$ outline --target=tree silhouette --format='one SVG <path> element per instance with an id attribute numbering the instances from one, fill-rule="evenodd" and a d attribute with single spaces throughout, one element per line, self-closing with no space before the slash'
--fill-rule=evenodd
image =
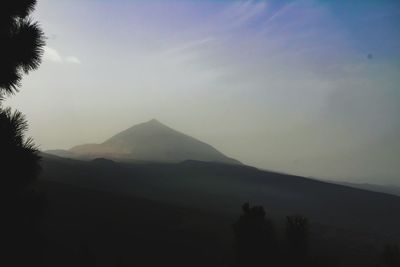
<path id="1" fill-rule="evenodd" d="M 307 218 L 300 215 L 294 215 L 292 216 L 287 216 L 286 227 L 286 235 L 288 242 L 288 247 L 290 256 L 289 258 L 291 262 L 297 266 L 307 266 L 308 247 L 309 225 Z"/>
<path id="2" fill-rule="evenodd" d="M 1 145 L 0 155 L 1 169 L 3 180 L 6 186 L 2 187 L 4 192 L 12 193 L 22 188 L 35 178 L 38 173 L 39 167 L 39 157 L 32 139 L 25 139 L 24 135 L 27 129 L 27 123 L 23 115 L 19 111 L 12 112 L 10 108 L 3 108 L 1 104 L 5 96 L 15 93 L 18 89 L 23 74 L 35 69 L 39 66 L 43 52 L 44 40 L 44 36 L 37 22 L 33 22 L 29 15 L 34 9 L 37 0 L 10 0 L 8 1 L 1 1 L 0 8 L 0 39 L 1 37 L 0 62 L 0 147 Z"/>
<path id="3" fill-rule="evenodd" d="M 268 266 L 269 262 L 273 267 L 276 260 L 277 246 L 276 235 L 271 221 L 266 218 L 266 213 L 261 205 L 252 207 L 247 203 L 245 203 L 242 208 L 243 212 L 238 221 L 233 225 L 236 242 L 236 258 L 238 266 Z"/>
<path id="4" fill-rule="evenodd" d="M 79 259 L 80 263 L 79 266 L 84 267 L 96 267 L 96 260 L 94 255 L 87 244 L 83 244 L 80 249 L 79 254 Z"/>
<path id="5" fill-rule="evenodd" d="M 40 236 L 36 227 L 37 217 L 42 208 L 42 204 L 38 197 L 29 190 L 27 186 L 36 178 L 40 169 L 38 152 L 32 140 L 24 136 L 28 126 L 24 117 L 21 113 L 2 106 L 5 97 L 17 92 L 23 75 L 35 69 L 39 66 L 43 52 L 44 36 L 37 22 L 33 22 L 29 15 L 33 10 L 36 4 L 36 0 L 2 0 L 0 4 L 0 39 L 1 43 L 0 52 L 0 176 L 2 184 L 0 194 L 0 202 L 2 215 L 1 240 L 1 244 L 4 249 L 0 262 L 0 266 L 39 266 L 40 256 L 39 250 Z"/>
<path id="6" fill-rule="evenodd" d="M 0 33 L 1 39 L 0 60 L 0 94 L 10 94 L 17 91 L 23 74 L 35 69 L 39 66 L 43 52 L 44 40 L 44 35 L 37 22 L 33 22 L 29 15 L 33 11 L 37 1 L 35 0 L 3 0 L 0 5 Z"/>
<path id="7" fill-rule="evenodd" d="M 2 189 L 2 196 L 15 193 L 26 186 L 37 176 L 39 168 L 39 157 L 32 139 L 25 139 L 24 136 L 28 126 L 24 116 L 18 111 L 12 112 L 10 108 L 3 108 L 2 103 L 5 96 L 15 93 L 18 89 L 23 74 L 35 69 L 39 66 L 43 52 L 44 40 L 44 35 L 37 22 L 33 22 L 29 15 L 33 11 L 36 4 L 36 0 L 9 0 L 0 2 L 0 38 L 1 42 L 0 55 L 0 156 L 0 170 L 3 184 Z"/>
<path id="8" fill-rule="evenodd" d="M 388 267 L 400 267 L 400 250 L 397 244 L 389 244 L 387 245 L 386 245 L 383 252 L 381 256 L 381 261 L 382 259 L 383 266 Z"/>
<path id="9" fill-rule="evenodd" d="M 13 193 L 17 192 L 29 185 L 35 178 L 40 170 L 39 161 L 40 158 L 31 138 L 25 139 L 24 134 L 28 126 L 24 117 L 19 111 L 12 112 L 10 108 L 6 108 L 4 109 L 0 109 L 0 145 L 1 149 L 0 156 L 0 161 L 4 167 L 1 170 L 3 179 L 2 194 Z"/>

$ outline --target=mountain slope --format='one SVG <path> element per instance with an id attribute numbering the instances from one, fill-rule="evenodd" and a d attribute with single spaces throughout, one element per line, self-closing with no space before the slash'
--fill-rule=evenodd
<path id="1" fill-rule="evenodd" d="M 91 159 L 101 157 L 117 159 L 144 161 L 159 162 L 179 162 L 187 160 L 195 160 L 211 162 L 217 162 L 233 164 L 240 164 L 240 162 L 226 156 L 211 146 L 207 144 L 173 129 L 153 119 L 153 120 L 137 125 L 115 135 L 101 144 L 89 144 L 76 146 L 72 148 L 67 152 L 58 150 L 54 151 L 48 151 L 48 153 L 64 156 L 70 152 L 70 157 Z"/>
<path id="2" fill-rule="evenodd" d="M 48 157 L 44 155 L 42 179 L 98 190 L 132 195 L 166 203 L 176 204 L 224 214 L 238 215 L 241 205 L 245 202 L 264 206 L 270 214 L 281 217 L 292 214 L 302 214 L 308 217 L 312 222 L 324 225 L 329 225 L 337 229 L 347 229 L 356 233 L 366 233 L 382 235 L 400 240 L 400 213 L 400 197 L 353 188 L 319 181 L 296 176 L 263 171 L 248 166 L 188 161 L 176 164 L 156 163 L 141 164 L 104 162 L 104 160 L 88 161 L 71 160 L 53 157 Z"/>
<path id="3" fill-rule="evenodd" d="M 115 255 L 129 255 L 124 266 L 164 266 L 166 261 L 174 266 L 231 266 L 233 235 L 232 223 L 239 217 L 242 204 L 246 201 L 266 208 L 267 216 L 273 218 L 278 231 L 283 233 L 285 216 L 301 213 L 310 219 L 310 250 L 313 255 L 326 256 L 326 261 L 330 263 L 339 258 L 341 265 L 321 264 L 315 266 L 368 266 L 378 258 L 384 244 L 400 241 L 400 214 L 400 197 L 366 191 L 295 176 L 269 172 L 246 166 L 188 161 L 176 164 L 157 163 L 139 164 L 116 162 L 103 159 L 84 161 L 68 159 L 43 154 L 43 170 L 40 182 L 51 205 L 46 223 L 51 243 L 47 254 L 55 264 L 48 266 L 77 266 L 72 260 L 78 244 L 87 242 L 102 262 L 98 266 L 114 266 Z"/>

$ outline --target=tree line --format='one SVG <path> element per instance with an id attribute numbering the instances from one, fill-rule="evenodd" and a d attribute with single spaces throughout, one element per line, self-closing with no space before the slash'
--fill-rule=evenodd
<path id="1" fill-rule="evenodd" d="M 284 240 L 279 240 L 277 231 L 271 218 L 268 217 L 266 212 L 262 206 L 251 206 L 246 202 L 242 207 L 242 214 L 237 221 L 233 224 L 233 228 L 235 239 L 234 250 L 235 248 L 235 267 L 255 267 L 278 266 L 287 267 L 291 266 L 306 267 L 313 267 L 340 266 L 340 258 L 336 259 L 339 263 L 335 263 L 318 255 L 311 255 L 310 250 L 310 224 L 308 219 L 301 215 L 286 216 Z M 400 267 L 400 250 L 398 244 L 387 244 L 382 251 L 378 262 L 369 264 L 370 267 Z"/>

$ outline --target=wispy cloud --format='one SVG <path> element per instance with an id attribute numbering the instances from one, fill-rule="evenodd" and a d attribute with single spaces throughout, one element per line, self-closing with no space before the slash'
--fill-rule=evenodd
<path id="1" fill-rule="evenodd" d="M 169 49 L 164 53 L 170 54 L 179 53 L 192 50 L 203 46 L 215 41 L 216 40 L 212 37 L 207 37 L 192 41 L 185 42 L 187 43 L 179 44 L 178 46 L 171 49 Z"/>
<path id="2" fill-rule="evenodd" d="M 167 54 L 192 53 L 196 54 L 200 51 L 211 50 L 210 45 L 216 48 L 235 35 L 246 32 L 248 24 L 251 24 L 267 15 L 267 10 L 268 6 L 266 1 L 254 1 L 249 0 L 245 1 L 233 2 L 216 14 L 198 24 L 194 23 L 191 28 L 192 32 L 197 32 L 194 38 L 186 38 L 174 44 L 164 52 Z"/>
<path id="3" fill-rule="evenodd" d="M 81 64 L 81 63 L 80 59 L 74 56 L 68 56 L 65 58 L 65 62 L 75 64 Z"/>
<path id="4" fill-rule="evenodd" d="M 44 49 L 44 55 L 43 57 L 45 61 L 49 61 L 54 62 L 61 63 L 63 60 L 60 54 L 57 50 L 47 46 L 45 46 Z"/>
<path id="5" fill-rule="evenodd" d="M 267 3 L 263 1 L 259 2 L 250 1 L 246 1 L 244 2 L 239 2 L 235 3 L 229 8 L 225 11 L 226 13 L 225 15 L 229 18 L 235 21 L 236 24 L 241 25 L 247 23 L 248 21 L 265 13 L 267 7 Z"/>
<path id="6" fill-rule="evenodd" d="M 44 49 L 44 54 L 43 59 L 46 61 L 58 63 L 64 63 L 77 64 L 81 64 L 81 60 L 78 57 L 74 56 L 62 56 L 60 52 L 53 48 L 48 46 L 45 46 Z"/>

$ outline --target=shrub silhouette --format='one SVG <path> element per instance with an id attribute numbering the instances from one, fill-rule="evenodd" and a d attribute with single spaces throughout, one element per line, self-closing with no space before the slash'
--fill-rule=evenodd
<path id="1" fill-rule="evenodd" d="M 252 207 L 247 203 L 245 203 L 242 208 L 243 213 L 237 222 L 233 225 L 236 242 L 235 246 L 236 252 L 236 261 L 238 266 L 269 266 L 265 263 L 274 263 L 276 259 L 277 247 L 276 235 L 271 221 L 266 218 L 266 213 L 261 205 Z"/>

